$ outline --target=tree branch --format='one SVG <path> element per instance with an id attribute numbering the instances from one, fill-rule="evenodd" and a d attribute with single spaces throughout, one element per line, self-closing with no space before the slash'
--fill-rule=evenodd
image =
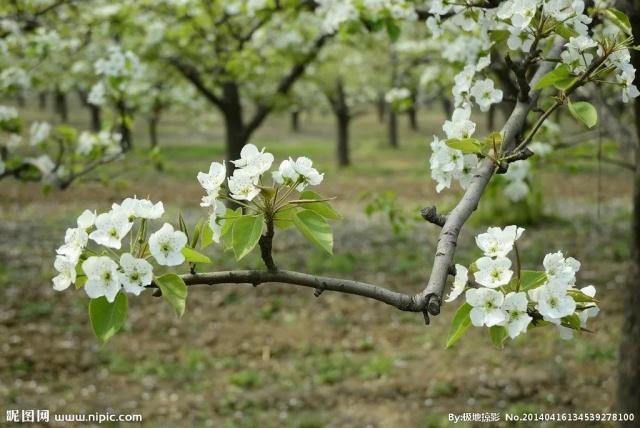
<path id="1" fill-rule="evenodd" d="M 299 272 L 280 270 L 273 272 L 258 270 L 238 270 L 236 271 L 225 271 L 209 273 L 187 274 L 180 276 L 187 286 L 191 286 L 200 284 L 205 285 L 228 284 L 251 284 L 255 286 L 265 283 L 281 283 L 301 286 L 323 291 L 332 291 L 365 297 L 385 303 L 403 311 L 412 312 L 421 312 L 422 308 L 418 305 L 413 296 L 393 291 L 367 283 L 350 280 L 311 275 Z M 153 283 L 147 288 L 157 288 L 157 284 Z"/>
<path id="2" fill-rule="evenodd" d="M 458 238 L 461 229 L 478 205 L 479 201 L 496 169 L 494 161 L 486 157 L 480 165 L 472 182 L 458 203 L 449 214 L 440 234 L 430 277 L 424 290 L 417 297 L 419 305 L 425 308 L 425 320 L 429 314 L 439 315 L 443 292 L 451 264 L 452 265 Z M 526 125 L 526 119 L 529 112 L 536 106 L 540 91 L 531 91 L 526 102 L 519 100 L 503 128 L 503 138 L 502 153 L 508 153 L 513 150 L 516 143 L 516 137 Z M 541 63 L 532 79 L 529 87 L 535 87 L 536 82 L 552 69 L 555 63 L 549 61 Z M 563 44 L 562 40 L 557 40 L 548 56 L 553 59 L 559 57 Z"/>
<path id="3" fill-rule="evenodd" d="M 173 65 L 187 80 L 191 82 L 202 95 L 208 100 L 222 110 L 222 100 L 211 90 L 207 87 L 202 79 L 199 71 L 191 65 L 183 62 L 178 57 L 168 58 L 169 63 Z"/>
<path id="4" fill-rule="evenodd" d="M 315 59 L 322 48 L 330 38 L 334 37 L 334 33 L 321 35 L 314 43 L 310 51 L 300 62 L 296 63 L 280 81 L 275 91 L 274 95 L 286 95 L 295 82 L 301 77 L 306 70 L 307 66 Z M 246 130 L 247 135 L 251 135 L 262 123 L 274 107 L 270 104 L 259 103 L 253 116 L 247 125 Z"/>

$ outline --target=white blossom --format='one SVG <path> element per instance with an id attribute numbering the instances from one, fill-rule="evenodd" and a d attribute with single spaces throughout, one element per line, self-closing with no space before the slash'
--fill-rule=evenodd
<path id="1" fill-rule="evenodd" d="M 226 212 L 226 208 L 224 204 L 220 201 L 216 200 L 210 215 L 209 218 L 209 226 L 213 233 L 212 236 L 212 240 L 217 243 L 219 242 L 221 235 L 221 230 L 224 225 L 225 221 L 224 216 Z"/>
<path id="2" fill-rule="evenodd" d="M 460 139 L 472 136 L 476 128 L 476 124 L 469 120 L 472 111 L 468 108 L 456 108 L 452 115 L 452 119 L 444 122 L 443 130 L 449 139 Z"/>
<path id="3" fill-rule="evenodd" d="M 567 293 L 567 289 L 565 285 L 557 281 L 550 281 L 542 286 L 537 288 L 534 293 L 530 293 L 530 297 L 538 303 L 536 307 L 545 320 L 556 323 L 562 318 L 570 315 L 574 313 L 576 308 L 576 302 Z"/>
<path id="4" fill-rule="evenodd" d="M 228 180 L 228 185 L 231 198 L 238 200 L 244 200 L 251 201 L 260 193 L 260 189 L 255 185 L 253 177 L 244 170 L 242 169 L 236 169 L 233 174 Z"/>
<path id="5" fill-rule="evenodd" d="M 580 268 L 580 262 L 574 258 L 571 257 L 565 258 L 562 252 L 558 251 L 559 252 L 547 254 L 542 262 L 545 269 L 547 277 L 550 281 L 552 280 L 564 285 L 567 288 L 575 283 L 575 276 Z"/>
<path id="6" fill-rule="evenodd" d="M 244 169 L 246 174 L 252 177 L 258 177 L 269 169 L 273 162 L 274 158 L 271 153 L 266 153 L 264 148 L 260 152 L 254 144 L 247 144 L 242 149 L 240 154 L 241 158 L 231 162 L 238 168 Z"/>
<path id="7" fill-rule="evenodd" d="M 33 122 L 30 128 L 30 144 L 33 146 L 37 145 L 41 143 L 48 138 L 51 131 L 51 126 L 46 122 Z"/>
<path id="8" fill-rule="evenodd" d="M 512 263 L 510 259 L 501 256 L 494 259 L 489 257 L 482 257 L 477 260 L 476 264 L 478 271 L 474 273 L 475 280 L 480 284 L 486 287 L 495 288 L 508 284 L 512 277 L 513 272 L 510 268 Z"/>
<path id="9" fill-rule="evenodd" d="M 78 217 L 77 222 L 78 228 L 86 230 L 92 227 L 95 223 L 96 217 L 96 211 L 91 211 L 87 209 Z"/>
<path id="10" fill-rule="evenodd" d="M 113 302 L 120 289 L 120 278 L 117 264 L 111 258 L 104 256 L 93 256 L 86 259 L 82 265 L 83 271 L 88 278 L 83 288 L 89 297 L 93 299 L 105 296 L 108 302 Z"/>
<path id="11" fill-rule="evenodd" d="M 213 200 L 217 197 L 220 189 L 226 177 L 226 167 L 224 163 L 212 162 L 208 173 L 198 172 L 197 178 L 202 187 L 206 190 L 207 196 Z M 202 205 L 205 206 L 211 206 L 210 202 L 208 205 Z"/>
<path id="12" fill-rule="evenodd" d="M 503 93 L 502 90 L 494 88 L 494 82 L 490 79 L 484 79 L 476 82 L 469 92 L 474 97 L 475 101 L 483 112 L 488 111 L 491 105 L 501 102 L 503 97 Z"/>
<path id="13" fill-rule="evenodd" d="M 185 260 L 182 250 L 185 246 L 187 242 L 187 236 L 181 231 L 175 231 L 172 225 L 165 223 L 161 228 L 150 236 L 149 241 L 149 248 L 152 255 L 160 265 L 169 266 L 174 266 L 182 264 Z"/>
<path id="14" fill-rule="evenodd" d="M 126 291 L 137 296 L 144 290 L 145 286 L 151 284 L 153 277 L 153 268 L 151 264 L 144 259 L 135 258 L 129 253 L 123 253 L 120 258 L 120 267 L 122 268 L 122 272 L 120 272 L 120 281 Z"/>
<path id="15" fill-rule="evenodd" d="M 456 274 L 454 278 L 453 286 L 449 294 L 445 300 L 445 302 L 451 302 L 461 295 L 465 288 L 468 281 L 468 269 L 462 265 L 456 264 L 455 266 L 456 270 Z"/>
<path id="16" fill-rule="evenodd" d="M 121 249 L 121 241 L 131 229 L 132 225 L 126 212 L 119 210 L 112 210 L 112 211 L 98 215 L 95 221 L 96 230 L 89 235 L 89 238 L 101 245 L 116 249 Z"/>
<path id="17" fill-rule="evenodd" d="M 71 260 L 77 262 L 88 241 L 88 236 L 85 230 L 81 228 L 68 228 L 65 234 L 65 243 L 56 250 L 57 254 L 67 256 Z"/>
<path id="18" fill-rule="evenodd" d="M 120 205 L 114 203 L 112 206 L 112 210 L 116 211 L 120 211 L 126 214 L 130 221 L 134 218 L 153 219 L 159 219 L 164 213 L 163 203 L 160 201 L 155 204 L 146 199 L 139 199 L 135 198 L 125 198 Z"/>
<path id="19" fill-rule="evenodd" d="M 53 278 L 53 288 L 57 291 L 63 291 L 76 281 L 76 269 L 77 259 L 74 260 L 65 255 L 57 255 L 54 262 L 54 268 L 59 274 Z"/>
<path id="20" fill-rule="evenodd" d="M 505 322 L 506 316 L 505 312 L 501 308 L 504 301 L 504 296 L 502 292 L 486 288 L 468 289 L 465 296 L 467 303 L 473 307 L 470 313 L 470 318 L 473 325 L 479 327 L 485 325 L 489 327 Z"/>
<path id="21" fill-rule="evenodd" d="M 502 308 L 506 313 L 506 318 L 501 325 L 505 327 L 509 336 L 513 339 L 522 333 L 526 332 L 528 325 L 532 321 L 532 317 L 527 314 L 527 305 L 528 303 L 526 293 L 522 292 L 511 292 L 506 295 L 503 303 Z"/>
<path id="22" fill-rule="evenodd" d="M 489 227 L 486 233 L 483 233 L 476 236 L 476 243 L 486 256 L 491 257 L 505 257 L 512 251 L 515 241 L 520 238 L 525 229 L 512 225 L 502 229 L 498 227 Z"/>

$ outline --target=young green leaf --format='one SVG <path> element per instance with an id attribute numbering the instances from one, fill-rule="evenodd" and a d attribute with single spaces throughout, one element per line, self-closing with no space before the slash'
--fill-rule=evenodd
<path id="1" fill-rule="evenodd" d="M 340 214 L 335 211 L 330 204 L 326 201 L 322 201 L 320 202 L 315 202 L 300 204 L 299 205 L 308 210 L 313 211 L 325 218 L 330 219 L 334 219 L 336 220 L 341 218 Z M 320 200 L 325 199 L 318 194 L 308 190 L 301 192 L 299 199 L 304 200 Z"/>
<path id="2" fill-rule="evenodd" d="M 264 222 L 264 217 L 261 215 L 243 215 L 235 220 L 232 232 L 232 246 L 236 259 L 239 260 L 246 256 L 257 244 L 262 233 Z"/>
<path id="3" fill-rule="evenodd" d="M 300 232 L 311 242 L 328 253 L 332 255 L 333 245 L 333 236 L 331 227 L 322 216 L 313 211 L 304 209 L 294 214 L 293 219 L 294 223 Z"/>
<path id="4" fill-rule="evenodd" d="M 192 248 L 184 247 L 181 251 L 186 260 L 186 261 L 194 263 L 204 263 L 208 264 L 212 263 L 209 257 L 203 254 Z"/>
<path id="5" fill-rule="evenodd" d="M 507 332 L 505 327 L 501 326 L 493 326 L 489 328 L 489 332 L 491 340 L 494 346 L 499 349 L 503 349 L 504 345 L 504 341 L 507 336 Z"/>
<path id="6" fill-rule="evenodd" d="M 182 317 L 185 311 L 187 294 L 187 287 L 183 280 L 178 275 L 171 273 L 169 273 L 155 278 L 155 282 L 162 292 L 162 296 L 173 308 L 178 317 Z"/>
<path id="7" fill-rule="evenodd" d="M 469 327 L 471 325 L 470 312 L 472 310 L 472 306 L 464 302 L 457 310 L 454 316 L 449 332 L 446 343 L 446 348 L 449 348 L 462 337 Z"/>
<path id="8" fill-rule="evenodd" d="M 598 116 L 597 111 L 593 105 L 587 102 L 582 101 L 574 103 L 573 104 L 569 98 L 568 106 L 570 112 L 575 119 L 583 123 L 589 128 L 593 127 L 597 124 L 598 120 Z"/>
<path id="9" fill-rule="evenodd" d="M 555 85 L 559 81 L 569 78 L 571 75 L 571 70 L 569 66 L 565 64 L 562 64 L 556 68 L 542 77 L 534 87 L 535 90 L 540 90 L 550 86 Z"/>
<path id="10" fill-rule="evenodd" d="M 525 291 L 536 288 L 542 285 L 547 281 L 547 277 L 545 272 L 522 270 L 521 273 L 521 278 L 520 291 Z"/>
<path id="11" fill-rule="evenodd" d="M 633 36 L 633 32 L 631 24 L 629 19 L 627 15 L 619 10 L 612 8 L 608 8 L 603 11 L 605 15 L 612 23 L 620 28 L 625 34 L 629 36 Z"/>
<path id="12" fill-rule="evenodd" d="M 481 153 L 482 148 L 481 144 L 477 139 L 471 138 L 465 138 L 463 139 L 450 139 L 446 141 L 447 146 L 451 147 L 452 149 L 456 149 L 461 151 L 465 154 L 477 154 Z"/>
<path id="13" fill-rule="evenodd" d="M 579 303 L 597 303 L 598 301 L 594 298 L 583 293 L 582 291 L 574 289 L 571 289 L 567 291 L 567 293 L 573 300 Z"/>
<path id="14" fill-rule="evenodd" d="M 109 303 L 105 297 L 100 297 L 89 301 L 89 315 L 92 328 L 97 338 L 104 343 L 107 341 L 121 329 L 127 317 L 128 304 L 126 294 L 121 291 L 116 296 L 114 302 Z"/>
<path id="15" fill-rule="evenodd" d="M 227 208 L 225 215 L 225 220 L 221 230 L 221 236 L 225 236 L 232 231 L 235 221 L 242 216 L 242 209 L 238 208 L 234 210 Z"/>
<path id="16" fill-rule="evenodd" d="M 209 221 L 206 221 L 202 226 L 200 243 L 202 249 L 204 249 L 211 245 L 213 242 L 213 232 L 209 225 Z"/>
<path id="17" fill-rule="evenodd" d="M 285 229 L 290 227 L 294 225 L 293 220 L 293 216 L 299 209 L 298 207 L 289 205 L 277 211 L 274 217 L 274 226 L 278 228 Z"/>

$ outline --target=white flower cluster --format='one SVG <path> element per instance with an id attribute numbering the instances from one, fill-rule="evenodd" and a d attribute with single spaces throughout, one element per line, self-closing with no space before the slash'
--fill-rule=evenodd
<path id="1" fill-rule="evenodd" d="M 431 145 L 432 153 L 430 159 L 430 168 L 432 178 L 437 182 L 436 191 L 439 192 L 445 188 L 449 188 L 453 179 L 458 180 L 461 186 L 465 188 L 470 184 L 473 173 L 478 164 L 478 157 L 474 154 L 463 154 L 462 151 L 449 147 L 444 140 L 440 140 L 436 135 Z M 471 111 L 467 108 L 459 108 L 453 111 L 452 119 L 444 123 L 443 128 L 448 139 L 459 139 L 468 138 L 472 136 L 476 128 L 476 124 L 470 120 Z"/>
<path id="2" fill-rule="evenodd" d="M 543 262 L 545 272 L 538 273 L 544 282 L 525 291 L 520 291 L 519 277 L 515 280 L 511 261 L 508 257 L 525 229 L 514 226 L 508 226 L 503 229 L 492 227 L 476 237 L 476 243 L 485 254 L 472 265 L 475 282 L 474 287 L 467 289 L 465 295 L 466 301 L 472 308 L 470 312 L 471 323 L 478 327 L 504 326 L 509 337 L 514 338 L 527 331 L 529 325 L 535 318 L 559 326 L 561 338 L 571 338 L 573 333 L 567 317 L 577 316 L 581 328 L 586 328 L 587 319 L 597 315 L 599 310 L 595 303 L 586 301 L 595 296 L 595 288 L 590 285 L 579 290 L 575 288 L 576 274 L 580 268 L 580 263 L 572 257 L 565 258 L 561 252 L 546 255 Z M 464 292 L 469 282 L 469 269 L 461 265 L 456 265 L 456 274 L 452 290 L 445 301 L 451 302 Z M 576 300 L 574 296 L 587 297 Z"/>
<path id="3" fill-rule="evenodd" d="M 30 129 L 30 143 L 32 146 L 36 146 L 40 144 L 46 140 L 49 136 L 51 132 L 51 127 L 49 123 L 45 122 L 32 122 Z"/>
<path id="4" fill-rule="evenodd" d="M 197 178 L 206 193 L 201 202 L 201 206 L 210 208 L 209 225 L 213 233 L 213 241 L 219 242 L 221 229 L 224 223 L 223 216 L 226 210 L 224 205 L 220 198 L 228 198 L 241 202 L 251 202 L 260 194 L 264 183 L 263 175 L 271 168 L 274 158 L 272 154 L 258 149 L 254 144 L 246 144 L 241 151 L 240 159 L 232 161 L 236 168 L 232 176 L 227 179 L 227 192 L 221 194 L 226 179 L 226 167 L 224 163 L 212 162 L 208 173 L 199 172 Z M 300 157 L 294 160 L 290 158 L 281 162 L 279 168 L 271 173 L 274 184 L 287 186 L 300 192 L 310 185 L 319 185 L 325 176 L 313 168 L 313 163 L 309 158 Z"/>
<path id="5" fill-rule="evenodd" d="M 390 104 L 391 104 L 411 98 L 411 93 L 409 89 L 403 87 L 401 88 L 393 88 L 388 91 L 385 95 L 385 101 Z"/>
<path id="6" fill-rule="evenodd" d="M 102 131 L 95 133 L 84 131 L 79 135 L 76 150 L 77 154 L 86 155 L 90 155 L 95 150 L 108 156 L 117 154 L 117 153 L 121 152 L 120 141 L 122 136 L 118 133 L 112 133 L 108 131 Z"/>
<path id="7" fill-rule="evenodd" d="M 146 229 L 142 222 L 159 219 L 165 213 L 162 201 L 155 204 L 148 200 L 134 198 L 124 199 L 121 204 L 113 204 L 111 211 L 100 214 L 86 210 L 77 218 L 77 227 L 67 229 L 64 244 L 58 248 L 54 266 L 58 274 L 53 280 L 53 289 L 62 291 L 78 281 L 81 276 L 86 276 L 83 287 L 88 296 L 93 299 L 103 296 L 112 303 L 120 289 L 138 296 L 153 280 L 153 266 L 146 260 L 152 256 L 159 265 L 174 266 L 182 264 L 185 260 L 182 250 L 187 243 L 187 237 L 183 232 L 175 230 L 170 224 L 166 223 L 146 240 Z M 114 250 L 122 250 L 122 241 L 131 231 L 138 219 L 141 223 L 136 241 L 131 240 L 130 248 L 118 255 Z M 102 247 L 99 252 L 88 248 L 90 240 Z"/>
<path id="8" fill-rule="evenodd" d="M 123 51 L 120 46 L 115 45 L 108 48 L 108 56 L 99 59 L 94 63 L 95 74 L 103 78 L 92 86 L 87 97 L 87 102 L 94 105 L 102 105 L 106 102 L 108 93 L 125 93 L 129 95 L 141 92 L 143 89 L 139 83 L 144 75 L 144 70 L 137 55 L 130 51 Z"/>
<path id="9" fill-rule="evenodd" d="M 335 33 L 345 22 L 358 20 L 363 15 L 372 18 L 381 17 L 388 14 L 392 19 L 414 21 L 417 19 L 417 14 L 413 6 L 405 0 L 364 0 L 360 1 L 352 0 L 318 0 L 319 7 L 315 9 L 315 14 L 322 19 L 322 28 L 325 33 Z"/>

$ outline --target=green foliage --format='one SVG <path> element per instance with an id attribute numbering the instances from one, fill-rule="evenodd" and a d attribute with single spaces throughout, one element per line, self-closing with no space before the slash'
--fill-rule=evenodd
<path id="1" fill-rule="evenodd" d="M 331 227 L 321 215 L 311 210 L 304 209 L 293 214 L 293 221 L 298 230 L 311 242 L 319 248 L 330 254 L 333 254 L 333 236 Z"/>
<path id="2" fill-rule="evenodd" d="M 232 247 L 237 260 L 241 259 L 251 252 L 258 242 L 262 233 L 264 222 L 264 215 L 244 215 L 235 219 L 234 222 L 232 232 Z"/>
<path id="3" fill-rule="evenodd" d="M 547 276 L 545 272 L 534 271 L 526 270 L 521 270 L 520 275 L 521 280 L 520 287 L 520 291 L 525 291 L 536 288 L 544 284 L 547 280 Z"/>
<path id="4" fill-rule="evenodd" d="M 489 328 L 489 334 L 492 342 L 494 346 L 498 349 L 504 349 L 504 342 L 507 337 L 507 332 L 505 327 L 501 326 L 493 326 Z"/>
<path id="5" fill-rule="evenodd" d="M 614 8 L 608 8 L 602 10 L 605 16 L 613 23 L 617 26 L 628 36 L 633 36 L 633 29 L 629 19 L 627 15 L 619 10 Z"/>
<path id="6" fill-rule="evenodd" d="M 187 261 L 193 263 L 204 263 L 208 264 L 212 263 L 209 257 L 203 254 L 192 248 L 185 247 L 182 249 L 182 253 L 186 260 Z"/>
<path id="7" fill-rule="evenodd" d="M 587 102 L 582 101 L 574 103 L 573 104 L 569 98 L 568 104 L 569 110 L 572 116 L 577 120 L 585 125 L 589 128 L 593 128 L 597 124 L 598 120 L 598 116 L 597 111 L 593 105 Z"/>
<path id="8" fill-rule="evenodd" d="M 341 218 L 340 214 L 336 212 L 333 208 L 327 201 L 323 201 L 324 198 L 318 194 L 308 190 L 306 190 L 301 193 L 299 198 L 296 204 L 301 206 L 306 209 L 313 211 L 325 218 L 329 219 L 336 220 Z M 309 201 L 313 201 L 320 201 L 318 202 L 306 202 Z"/>
<path id="9" fill-rule="evenodd" d="M 447 337 L 446 344 L 446 348 L 452 347 L 465 333 L 471 324 L 470 313 L 472 309 L 472 306 L 464 302 L 457 310 L 455 314 Z"/>
<path id="10" fill-rule="evenodd" d="M 110 303 L 104 296 L 96 299 L 91 299 L 89 303 L 89 316 L 94 333 L 99 340 L 106 342 L 121 329 L 127 317 L 128 306 L 127 295 L 123 292 L 119 292 L 116 296 L 114 302 Z"/>
<path id="11" fill-rule="evenodd" d="M 482 146 L 479 140 L 472 138 L 465 138 L 463 139 L 450 139 L 446 141 L 446 144 L 453 149 L 461 150 L 464 154 L 480 154 L 482 151 Z"/>
<path id="12" fill-rule="evenodd" d="M 187 294 L 187 287 L 183 280 L 178 275 L 171 273 L 166 274 L 155 278 L 155 282 L 162 292 L 162 297 L 173 307 L 174 311 L 178 317 L 182 317 L 185 311 Z"/>
<path id="13" fill-rule="evenodd" d="M 565 64 L 562 64 L 556 68 L 542 77 L 534 87 L 535 90 L 540 90 L 554 85 L 557 89 L 566 89 L 572 85 L 568 82 L 572 82 L 576 79 L 571 74 L 571 67 Z"/>

